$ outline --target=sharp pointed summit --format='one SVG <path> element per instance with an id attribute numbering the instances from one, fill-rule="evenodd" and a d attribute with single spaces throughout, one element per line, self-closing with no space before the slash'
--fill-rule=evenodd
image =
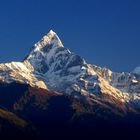
<path id="1" fill-rule="evenodd" d="M 49 47 L 47 46 L 52 45 L 54 47 L 63 47 L 63 45 L 60 39 L 56 33 L 52 30 L 50 30 L 48 34 L 43 37 L 40 41 L 35 44 L 35 48 L 38 48 Z"/>
<path id="2" fill-rule="evenodd" d="M 56 33 L 51 29 L 49 32 L 49 34 L 51 34 L 55 35 Z"/>
<path id="3" fill-rule="evenodd" d="M 50 32 L 46 35 L 38 42 L 35 44 L 32 50 L 29 54 L 25 61 L 28 61 L 33 65 L 34 69 L 40 72 L 47 72 L 50 68 L 52 64 L 53 63 L 56 61 L 54 60 L 61 56 L 62 57 L 64 57 L 67 53 L 67 56 L 72 53 L 67 49 L 65 48 L 64 47 L 60 39 L 56 33 L 54 31 L 50 30 Z M 61 54 L 62 52 L 62 56 Z M 61 65 L 60 63 L 59 65 Z"/>
<path id="4" fill-rule="evenodd" d="M 35 63 L 36 63 L 35 66 L 38 62 L 38 61 L 42 63 L 44 63 L 44 62 L 41 61 L 45 61 L 45 64 L 46 63 L 50 61 L 51 57 L 55 55 L 56 50 L 58 50 L 62 48 L 64 48 L 64 47 L 60 39 L 56 33 L 54 31 L 50 30 L 50 32 L 46 35 L 39 41 L 35 44 L 33 48 L 26 58 L 26 60 L 30 61 L 32 64 Z"/>
<path id="5" fill-rule="evenodd" d="M 51 38 L 56 37 L 58 40 L 59 38 L 57 34 L 55 34 L 57 33 L 52 30 L 51 30 L 47 33 L 46 37 L 47 36 Z"/>

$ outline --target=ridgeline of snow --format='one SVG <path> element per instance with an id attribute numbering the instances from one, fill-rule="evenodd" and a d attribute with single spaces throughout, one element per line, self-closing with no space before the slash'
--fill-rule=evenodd
<path id="1" fill-rule="evenodd" d="M 93 65 L 87 64 L 85 60 L 78 55 L 73 53 L 68 49 L 64 47 L 60 39 L 56 33 L 51 30 L 48 34 L 43 37 L 40 41 L 36 43 L 31 51 L 24 61 L 25 62 L 13 62 L 4 64 L 0 64 L 0 81 L 9 83 L 14 81 L 29 84 L 36 87 L 47 89 L 75 96 L 76 97 L 84 96 L 84 97 L 92 99 L 92 100 L 96 98 L 100 99 L 102 94 L 112 97 L 110 99 L 113 103 L 115 99 L 121 102 L 126 103 L 130 102 L 138 104 L 138 97 L 140 93 L 140 81 L 135 74 L 140 74 L 140 68 L 136 68 L 133 73 L 119 73 L 113 72 L 106 68 L 102 68 Z"/>

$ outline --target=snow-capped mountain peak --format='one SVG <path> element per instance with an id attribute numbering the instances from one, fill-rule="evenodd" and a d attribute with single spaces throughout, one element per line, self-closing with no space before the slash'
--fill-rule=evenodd
<path id="1" fill-rule="evenodd" d="M 30 63 L 33 67 L 34 69 L 33 74 L 39 79 L 43 81 L 47 85 L 49 89 L 68 94 L 74 94 L 74 96 L 81 95 L 85 96 L 86 97 L 93 96 L 91 97 L 98 96 L 102 92 L 109 92 L 107 93 L 111 95 L 111 91 L 112 92 L 114 97 L 118 99 L 118 98 L 122 97 L 121 101 L 122 100 L 124 101 L 127 95 L 122 95 L 121 91 L 119 92 L 118 93 L 118 89 L 112 88 L 112 87 L 108 81 L 100 76 L 94 69 L 92 65 L 86 63 L 84 59 L 80 57 L 80 56 L 70 52 L 69 49 L 63 47 L 62 43 L 56 33 L 52 31 L 51 31 L 47 34 L 48 35 L 43 37 L 43 39 L 37 43 L 25 61 L 26 62 Z M 112 90 L 108 90 L 109 87 Z"/>
<path id="2" fill-rule="evenodd" d="M 60 39 L 56 33 L 54 31 L 50 30 L 50 31 L 47 35 L 43 36 L 41 40 L 36 43 L 33 47 L 33 48 L 29 54 L 26 59 L 29 59 L 27 60 L 34 58 L 43 57 L 44 55 L 50 53 L 48 54 L 53 55 L 53 53 L 56 49 L 61 48 L 63 48 L 64 47 Z"/>
<path id="3" fill-rule="evenodd" d="M 63 57 L 64 60 L 65 58 L 65 62 L 67 58 L 71 53 L 68 49 L 64 48 L 64 47 L 60 39 L 56 33 L 51 30 L 49 30 L 51 31 L 38 42 L 35 44 L 32 50 L 28 56 L 25 60 L 26 61 L 30 62 L 36 71 L 40 72 L 45 73 L 49 70 L 51 69 L 51 65 L 54 64 L 55 60 Z M 59 60 L 58 65 L 59 65 L 58 68 L 61 65 Z"/>
<path id="4" fill-rule="evenodd" d="M 108 96 L 111 97 L 109 102 L 113 102 L 115 100 L 119 101 L 123 103 L 131 101 L 130 93 L 139 93 L 140 85 L 140 81 L 135 76 L 130 73 L 115 73 L 108 69 L 95 66 L 89 64 L 82 58 L 80 56 L 73 53 L 68 49 L 64 47 L 60 39 L 56 33 L 51 30 L 48 34 L 44 36 L 41 40 L 36 43 L 31 51 L 24 61 L 25 62 L 17 63 L 4 64 L 0 65 L 0 71 L 2 71 L 0 75 L 0 79 L 4 81 L 13 82 L 14 80 L 20 82 L 24 83 L 28 83 L 32 86 L 35 86 L 59 92 L 66 94 L 73 95 L 77 97 L 85 97 L 95 101 L 100 100 L 104 96 L 104 102 L 108 102 Z M 5 70 L 8 66 L 8 70 L 6 72 Z"/>

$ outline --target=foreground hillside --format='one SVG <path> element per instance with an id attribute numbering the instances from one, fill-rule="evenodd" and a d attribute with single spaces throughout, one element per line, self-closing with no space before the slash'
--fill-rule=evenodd
<path id="1" fill-rule="evenodd" d="M 76 99 L 70 96 L 63 95 L 59 93 L 52 92 L 43 89 L 33 88 L 28 85 L 16 83 L 6 84 L 1 82 L 0 87 L 0 97 L 1 101 L 0 106 L 1 106 L 0 113 L 0 130 L 1 136 L 7 133 L 9 137 L 10 136 L 17 136 L 17 135 L 26 137 L 37 138 L 40 136 L 43 136 L 47 138 L 61 136 L 59 137 L 72 136 L 85 136 L 90 137 L 92 133 L 95 136 L 101 132 L 103 136 L 120 135 L 123 133 L 120 131 L 124 129 L 123 134 L 125 136 L 129 135 L 130 130 L 138 128 L 140 120 L 139 120 L 136 112 L 135 115 L 131 113 L 126 113 L 122 108 L 123 105 L 119 104 L 116 108 L 116 110 L 120 109 L 120 112 L 112 110 L 109 103 L 103 103 L 97 99 L 90 104 L 86 100 L 82 99 Z M 133 134 L 133 131 L 130 132 Z"/>

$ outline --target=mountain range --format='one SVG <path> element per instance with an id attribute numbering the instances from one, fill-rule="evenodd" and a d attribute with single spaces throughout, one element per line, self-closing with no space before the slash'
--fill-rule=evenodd
<path id="1" fill-rule="evenodd" d="M 8 132 L 10 137 L 16 134 L 25 136 L 28 132 L 28 136 L 35 137 L 42 135 L 46 137 L 60 136 L 69 135 L 71 131 L 71 135 L 86 135 L 90 136 L 90 132 L 94 130 L 109 129 L 115 136 L 116 132 L 113 126 L 124 126 L 120 131 L 125 127 L 129 128 L 135 126 L 139 127 L 140 125 L 140 67 L 135 68 L 133 72 L 114 72 L 107 68 L 103 68 L 92 64 L 88 64 L 85 60 L 78 55 L 72 52 L 67 48 L 65 48 L 57 34 L 51 30 L 48 34 L 44 36 L 41 40 L 34 45 L 27 56 L 20 62 L 13 62 L 0 64 L 0 129 L 1 135 L 5 136 Z M 104 131 L 103 135 L 108 135 L 108 131 Z"/>

